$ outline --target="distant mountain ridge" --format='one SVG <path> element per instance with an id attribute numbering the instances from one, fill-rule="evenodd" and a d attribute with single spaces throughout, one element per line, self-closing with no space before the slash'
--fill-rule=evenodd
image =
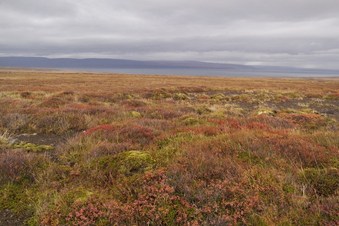
<path id="1" fill-rule="evenodd" d="M 80 59 L 70 58 L 56 58 L 34 57 L 0 57 L 0 67 L 30 68 L 40 68 L 63 69 L 116 69 L 120 68 L 133 69 L 208 69 L 220 69 L 228 71 L 258 72 L 297 73 L 317 73 L 333 75 L 339 75 L 339 70 L 311 69 L 287 67 L 269 66 L 253 66 L 234 64 L 228 64 L 193 61 L 145 61 L 121 59 L 89 58 Z"/>
<path id="2" fill-rule="evenodd" d="M 97 58 L 86 58 L 82 59 L 68 58 L 56 58 L 34 57 L 0 57 L 0 66 L 13 67 L 41 67 L 46 68 L 53 67 L 62 68 L 66 67 L 77 68 L 120 68 L 124 67 L 131 68 L 201 68 L 224 69 L 250 68 L 249 66 L 230 64 L 210 63 L 206 62 L 192 61 L 143 61 L 133 60 L 119 59 Z"/>

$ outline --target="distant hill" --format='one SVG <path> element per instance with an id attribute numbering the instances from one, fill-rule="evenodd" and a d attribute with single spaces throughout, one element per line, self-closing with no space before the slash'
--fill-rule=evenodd
<path id="1" fill-rule="evenodd" d="M 252 66 L 233 64 L 227 64 L 192 61 L 140 61 L 136 60 L 114 59 L 88 58 L 84 59 L 64 58 L 25 57 L 0 57 L 0 67 L 31 68 L 69 69 L 98 70 L 110 69 L 114 72 L 114 69 L 189 69 L 218 70 L 248 73 L 252 72 L 257 73 L 263 72 L 264 73 L 306 73 L 328 75 L 339 75 L 339 71 L 333 70 L 296 68 L 288 67 L 260 66 Z"/>

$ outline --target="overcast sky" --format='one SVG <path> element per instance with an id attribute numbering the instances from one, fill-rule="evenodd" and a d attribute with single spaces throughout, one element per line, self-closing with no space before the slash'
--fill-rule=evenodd
<path id="1" fill-rule="evenodd" d="M 177 0 L 83 0 L 79 1 L 69 0 L 0 0 L 0 56 L 27 56 L 72 57 L 82 58 L 95 57 L 148 60 L 194 60 L 255 65 L 274 65 L 339 69 L 339 0 Z"/>

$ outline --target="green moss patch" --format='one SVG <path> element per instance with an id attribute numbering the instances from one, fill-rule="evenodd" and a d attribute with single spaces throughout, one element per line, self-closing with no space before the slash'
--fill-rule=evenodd
<path id="1" fill-rule="evenodd" d="M 54 147 L 50 145 L 39 145 L 31 143 L 21 142 L 20 143 L 14 144 L 13 143 L 12 148 L 19 149 L 23 149 L 27 151 L 36 152 L 42 152 L 47 151 L 54 150 Z"/>
<path id="2" fill-rule="evenodd" d="M 9 183 L 1 187 L 0 188 L 0 210 L 4 210 L 7 209 L 12 211 L 15 213 L 22 213 L 31 212 L 33 207 L 32 204 L 33 198 L 34 200 L 34 195 L 32 191 L 25 188 L 24 186 L 10 183 Z"/>
<path id="3" fill-rule="evenodd" d="M 153 168 L 155 161 L 148 152 L 138 151 L 128 151 L 112 156 L 107 156 L 100 158 L 98 162 L 99 164 L 99 168 L 107 175 L 111 177 L 116 177 L 120 175 L 130 176 L 135 174 L 144 172 Z"/>
<path id="4" fill-rule="evenodd" d="M 136 111 L 131 111 L 130 114 L 133 118 L 141 118 L 142 117 L 141 113 L 140 113 Z"/>

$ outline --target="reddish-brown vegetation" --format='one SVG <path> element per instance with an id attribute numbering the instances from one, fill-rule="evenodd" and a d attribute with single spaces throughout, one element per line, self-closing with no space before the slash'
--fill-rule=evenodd
<path id="1" fill-rule="evenodd" d="M 334 225 L 338 224 L 339 144 L 338 122 L 339 118 L 339 80 L 335 78 L 312 79 L 290 78 L 222 78 L 86 74 L 55 72 L 11 71 L 1 70 L 0 79 L 0 216 L 10 214 L 30 225 Z"/>

